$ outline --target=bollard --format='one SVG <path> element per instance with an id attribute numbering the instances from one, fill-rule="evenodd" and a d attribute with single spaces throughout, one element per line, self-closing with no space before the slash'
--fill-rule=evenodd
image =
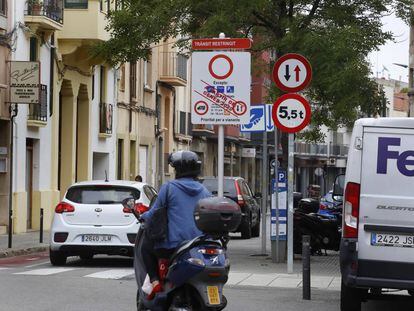
<path id="1" fill-rule="evenodd" d="M 43 243 L 43 221 L 44 211 L 42 207 L 40 210 L 40 231 L 39 242 L 42 243 Z"/>
<path id="2" fill-rule="evenodd" d="M 303 236 L 302 237 L 302 274 L 303 282 L 302 280 L 303 290 L 303 300 L 311 300 L 311 278 L 310 257 L 310 241 L 311 239 L 309 235 L 305 235 Z"/>

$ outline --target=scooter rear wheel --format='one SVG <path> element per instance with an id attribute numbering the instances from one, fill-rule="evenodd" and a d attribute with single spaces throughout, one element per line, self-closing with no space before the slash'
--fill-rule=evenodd
<path id="1" fill-rule="evenodd" d="M 137 311 L 146 311 L 149 309 L 145 308 L 145 307 L 142 300 L 141 301 L 140 295 L 139 288 L 137 291 L 136 299 Z"/>

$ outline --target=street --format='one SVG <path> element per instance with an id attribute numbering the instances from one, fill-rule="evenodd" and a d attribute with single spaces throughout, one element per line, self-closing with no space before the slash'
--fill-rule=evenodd
<path id="1" fill-rule="evenodd" d="M 48 252 L 24 256 L 0 259 L 0 310 L 5 311 L 44 311 L 61 310 L 68 311 L 101 310 L 117 310 L 121 311 L 135 310 L 135 301 L 136 285 L 133 273 L 131 258 L 99 256 L 90 261 L 83 261 L 75 257 L 71 258 L 65 267 L 53 267 L 48 261 Z M 227 310 L 231 311 L 242 310 L 267 310 L 284 311 L 295 310 L 322 311 L 339 310 L 339 297 L 340 293 L 338 289 L 326 290 L 312 289 L 312 301 L 305 301 L 301 299 L 302 293 L 300 286 L 295 288 L 284 288 L 280 286 L 259 286 L 243 285 L 247 282 L 241 282 L 242 285 L 226 285 L 225 294 L 229 302 Z M 253 239 L 246 241 L 239 239 L 233 239 L 230 244 L 230 256 L 234 263 L 229 283 L 234 284 L 234 277 L 241 273 L 266 276 L 270 271 L 282 273 L 285 265 L 273 266 L 268 259 L 252 256 L 259 243 L 259 239 Z M 363 311 L 384 311 L 397 306 L 401 311 L 410 310 L 410 304 L 404 303 L 371 301 L 363 306 Z M 319 261 L 337 257 L 331 255 L 323 258 L 311 258 L 316 269 L 320 265 Z M 301 265 L 296 260 L 295 269 Z"/>

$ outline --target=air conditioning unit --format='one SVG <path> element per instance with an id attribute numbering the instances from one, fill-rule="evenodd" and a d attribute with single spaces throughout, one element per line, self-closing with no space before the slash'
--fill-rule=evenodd
<path id="1" fill-rule="evenodd" d="M 338 159 L 334 158 L 329 158 L 327 162 L 327 165 L 330 166 L 336 166 L 336 160 Z"/>

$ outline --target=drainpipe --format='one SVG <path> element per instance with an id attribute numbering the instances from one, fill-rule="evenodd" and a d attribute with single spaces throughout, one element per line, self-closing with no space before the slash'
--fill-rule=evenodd
<path id="1" fill-rule="evenodd" d="M 160 130 L 161 114 L 161 94 L 158 93 L 159 83 L 158 79 L 156 82 L 155 94 L 156 98 L 156 113 L 155 136 L 156 140 L 157 138 L 158 159 L 157 164 L 158 162 L 157 169 L 157 188 L 159 189 L 163 182 L 164 163 L 163 158 L 163 139 L 161 135 L 162 134 Z"/>

